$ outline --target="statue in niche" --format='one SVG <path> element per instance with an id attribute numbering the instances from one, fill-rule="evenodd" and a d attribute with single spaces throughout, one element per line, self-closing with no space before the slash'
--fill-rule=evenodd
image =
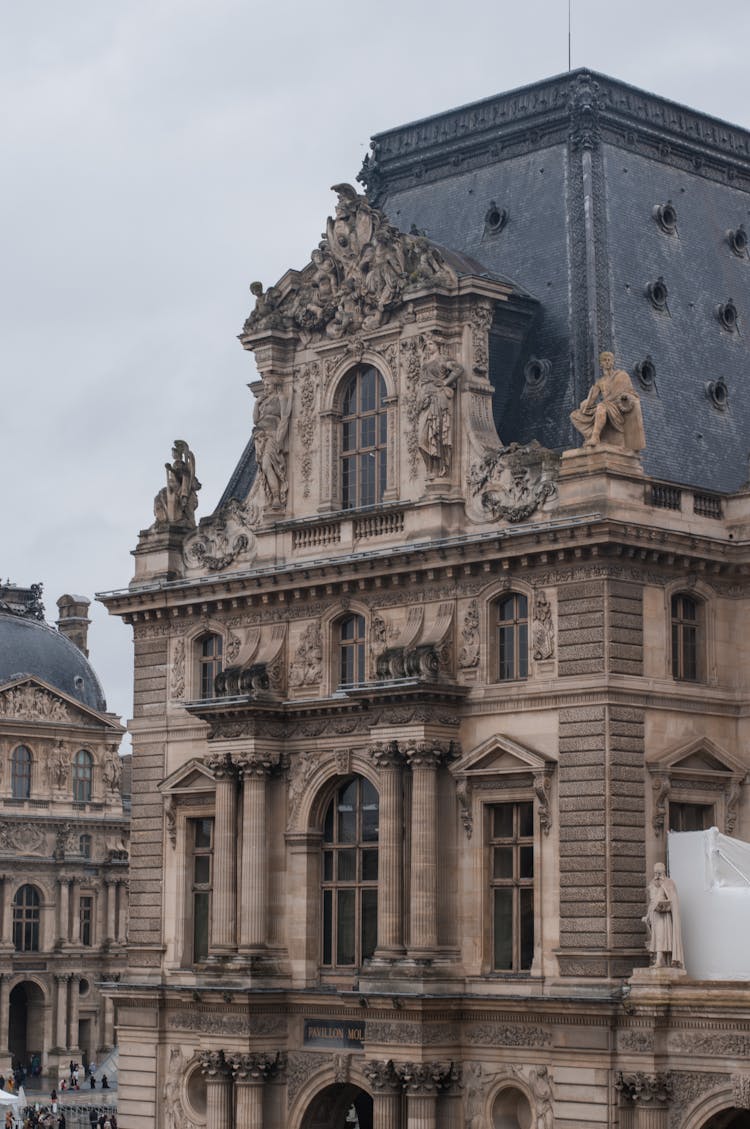
<path id="1" fill-rule="evenodd" d="M 256 400 L 253 416 L 254 430 L 253 435 L 259 476 L 269 507 L 280 510 L 285 507 L 288 491 L 286 455 L 291 407 L 291 400 L 283 395 L 283 384 L 279 381 L 265 382 Z"/>
<path id="2" fill-rule="evenodd" d="M 579 408 L 570 413 L 570 418 L 574 426 L 585 438 L 584 448 L 593 448 L 606 444 L 633 451 L 641 451 L 646 445 L 639 397 L 634 388 L 630 376 L 623 370 L 616 370 L 614 353 L 603 351 L 600 355 L 601 377 L 593 385 L 588 395 Z"/>
<path id="3" fill-rule="evenodd" d="M 174 443 L 172 451 L 173 461 L 165 464 L 167 485 L 161 489 L 154 500 L 154 511 L 157 527 L 172 525 L 185 525 L 196 527 L 195 514 L 198 504 L 197 492 L 202 488 L 195 474 L 195 458 L 186 442 L 178 439 Z"/>
<path id="4" fill-rule="evenodd" d="M 684 967 L 684 958 L 681 935 L 681 922 L 677 890 L 674 881 L 666 876 L 665 864 L 657 863 L 654 868 L 654 875 L 647 888 L 648 904 L 647 913 L 642 919 L 647 928 L 647 936 L 646 947 L 652 955 L 651 964 L 653 968 L 671 967 L 680 969 Z"/>
<path id="5" fill-rule="evenodd" d="M 49 753 L 47 765 L 48 771 L 48 776 L 51 786 L 62 789 L 66 787 L 68 767 L 68 759 L 62 744 L 58 743 Z"/>
<path id="6" fill-rule="evenodd" d="M 532 637 L 533 655 L 535 660 L 545 660 L 551 658 L 554 653 L 554 631 L 552 619 L 552 609 L 544 592 L 540 591 L 536 596 L 534 604 L 534 615 L 532 629 Z"/>
<path id="7" fill-rule="evenodd" d="M 435 340 L 430 338 L 425 341 L 423 347 L 423 362 L 420 375 L 419 399 L 418 444 L 429 477 L 446 478 L 451 471 L 453 439 L 453 418 L 455 391 L 464 368 L 457 362 L 442 355 Z"/>

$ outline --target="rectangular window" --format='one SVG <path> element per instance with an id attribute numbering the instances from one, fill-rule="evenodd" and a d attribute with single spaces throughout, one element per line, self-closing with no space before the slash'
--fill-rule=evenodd
<path id="1" fill-rule="evenodd" d="M 712 804 L 687 803 L 675 803 L 669 801 L 669 831 L 698 831 L 710 829 L 714 822 L 714 808 Z"/>
<path id="2" fill-rule="evenodd" d="M 214 820 L 207 818 L 189 820 L 189 842 L 191 850 L 190 868 L 191 878 L 190 902 L 191 906 L 191 947 L 192 964 L 204 961 L 208 955 L 209 947 L 213 857 L 213 840 Z"/>
<path id="3" fill-rule="evenodd" d="M 80 941 L 83 946 L 91 946 L 93 943 L 92 928 L 93 914 L 93 897 L 89 896 L 81 896 L 79 904 L 80 932 Z"/>
<path id="4" fill-rule="evenodd" d="M 489 834 L 493 967 L 495 971 L 522 972 L 531 969 L 534 952 L 534 821 L 532 801 L 495 804 L 489 810 Z"/>

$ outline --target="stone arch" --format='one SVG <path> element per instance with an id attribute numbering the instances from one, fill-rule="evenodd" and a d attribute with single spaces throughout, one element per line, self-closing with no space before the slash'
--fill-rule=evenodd
<path id="1" fill-rule="evenodd" d="M 682 1122 L 682 1129 L 720 1129 L 724 1129 L 720 1122 L 714 1123 L 714 1119 L 725 1113 L 735 1113 L 748 1112 L 750 1117 L 750 1111 L 737 1110 L 730 1078 L 726 1078 L 726 1084 L 698 1098 L 687 1110 L 684 1114 Z"/>
<path id="2" fill-rule="evenodd" d="M 352 1092 L 361 1093 L 372 1099 L 372 1091 L 358 1063 L 351 1061 L 346 1072 L 346 1076 L 343 1081 L 332 1060 L 314 1071 L 288 1103 L 286 1129 L 313 1129 L 313 1125 L 308 1125 L 306 1118 L 314 1103 L 325 1091 L 337 1086 L 342 1088 L 341 1104 L 343 1105 Z M 332 1122 L 330 1129 L 339 1129 Z"/>
<path id="3" fill-rule="evenodd" d="M 306 792 L 302 798 L 295 822 L 299 830 L 322 830 L 322 822 L 326 807 L 336 782 L 348 776 L 359 775 L 367 779 L 380 794 L 381 784 L 378 771 L 364 752 L 356 750 L 331 751 L 318 762 L 316 768 L 308 781 Z"/>
<path id="4" fill-rule="evenodd" d="M 396 397 L 398 393 L 398 386 L 396 376 L 391 366 L 383 355 L 367 348 L 363 353 L 361 358 L 357 359 L 348 353 L 342 357 L 330 377 L 322 399 L 321 410 L 325 412 L 340 412 L 345 381 L 349 374 L 357 367 L 361 365 L 375 367 L 381 374 L 386 386 L 386 395 L 388 399 Z"/>
<path id="5" fill-rule="evenodd" d="M 45 1048 L 45 1016 L 49 1009 L 48 993 L 45 983 L 39 978 L 21 973 L 16 978 L 9 995 L 8 1029 L 7 1034 L 9 1051 L 13 1061 L 25 1064 L 31 1054 L 39 1054 L 44 1066 Z"/>

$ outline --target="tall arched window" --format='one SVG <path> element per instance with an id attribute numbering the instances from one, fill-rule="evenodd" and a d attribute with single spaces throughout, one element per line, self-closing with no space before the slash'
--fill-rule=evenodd
<path id="1" fill-rule="evenodd" d="M 39 951 L 40 899 L 38 891 L 32 885 L 23 885 L 16 893 L 13 900 L 13 941 L 14 949 L 19 952 Z"/>
<path id="2" fill-rule="evenodd" d="M 359 966 L 374 953 L 377 940 L 377 905 L 379 805 L 377 792 L 371 783 L 362 777 L 353 777 L 339 786 L 327 807 L 324 820 L 323 838 L 322 927 L 322 965 L 331 968 Z"/>
<path id="3" fill-rule="evenodd" d="M 673 677 L 679 680 L 698 681 L 700 677 L 702 641 L 701 637 L 702 625 L 702 603 L 691 595 L 684 593 L 677 593 L 671 599 L 671 644 Z"/>
<path id="4" fill-rule="evenodd" d="M 80 750 L 74 755 L 72 776 L 73 784 L 73 802 L 90 802 L 92 795 L 93 767 L 93 756 L 85 750 Z"/>
<path id="5" fill-rule="evenodd" d="M 360 365 L 350 375 L 344 388 L 342 410 L 341 472 L 342 476 L 342 508 L 347 509 L 373 505 L 382 501 L 387 482 L 387 410 L 385 406 L 386 388 L 382 375 L 372 366 Z"/>
<path id="6" fill-rule="evenodd" d="M 11 790 L 13 799 L 26 799 L 30 798 L 31 782 L 32 758 L 30 750 L 26 746 L 20 745 L 13 750 L 11 761 Z"/>
<path id="7" fill-rule="evenodd" d="M 357 684 L 366 681 L 365 656 L 365 620 L 361 615 L 351 614 L 339 623 L 339 653 L 340 657 L 339 678 L 340 685 Z"/>
<path id="8" fill-rule="evenodd" d="M 528 677 L 528 602 L 526 596 L 518 593 L 509 593 L 498 600 L 495 605 L 496 612 L 497 677 L 498 681 L 524 679 Z"/>
<path id="9" fill-rule="evenodd" d="M 201 638 L 198 642 L 199 692 L 200 699 L 207 699 L 215 696 L 215 679 L 223 670 L 223 641 L 221 636 L 216 634 L 209 634 Z"/>

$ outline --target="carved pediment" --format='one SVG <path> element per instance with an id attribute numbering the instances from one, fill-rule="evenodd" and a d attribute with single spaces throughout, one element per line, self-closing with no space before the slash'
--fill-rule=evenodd
<path id="1" fill-rule="evenodd" d="M 406 235 L 390 223 L 384 213 L 374 207 L 349 184 L 333 186 L 338 198 L 334 216 L 328 218 L 325 232 L 308 265 L 301 271 L 288 271 L 278 284 L 264 291 L 260 283 L 252 283 L 251 290 L 256 299 L 256 306 L 245 323 L 240 339 L 246 348 L 252 348 L 254 337 L 269 331 L 297 333 L 304 341 L 322 335 L 330 339 L 337 339 L 363 330 L 367 332 L 384 324 L 402 301 L 405 291 L 429 286 L 454 287 L 457 282 L 456 272 L 446 262 L 439 249 L 423 235 Z"/>
<path id="2" fill-rule="evenodd" d="M 521 773 L 537 774 L 551 772 L 555 765 L 554 759 L 544 754 L 540 754 L 502 735 L 495 735 L 478 747 L 468 752 L 451 766 L 451 772 L 458 777 L 467 777 L 475 779 Z"/>
<path id="3" fill-rule="evenodd" d="M 90 725 L 94 723 L 122 734 L 125 729 L 110 717 L 90 708 L 41 679 L 31 676 L 23 676 L 0 687 L 0 722 L 10 721 L 14 722 L 57 725 Z"/>
<path id="4" fill-rule="evenodd" d="M 215 785 L 214 775 L 208 766 L 203 762 L 194 758 L 178 768 L 157 786 L 159 791 L 163 796 L 185 796 L 202 794 L 214 791 Z"/>
<path id="5" fill-rule="evenodd" d="M 646 759 L 649 770 L 653 773 L 661 771 L 676 774 L 688 773 L 692 775 L 701 774 L 721 774 L 746 776 L 750 769 L 737 756 L 705 737 L 699 737 L 687 743 L 681 742 L 657 753 L 648 753 Z"/>
<path id="6" fill-rule="evenodd" d="M 682 742 L 655 753 L 647 753 L 646 762 L 652 778 L 653 808 L 652 823 L 656 834 L 660 835 L 665 825 L 669 798 L 674 786 L 688 788 L 712 790 L 723 796 L 723 828 L 726 834 L 732 834 L 736 825 L 742 786 L 748 775 L 748 767 L 736 756 L 707 737 L 698 737 L 686 743 Z"/>

